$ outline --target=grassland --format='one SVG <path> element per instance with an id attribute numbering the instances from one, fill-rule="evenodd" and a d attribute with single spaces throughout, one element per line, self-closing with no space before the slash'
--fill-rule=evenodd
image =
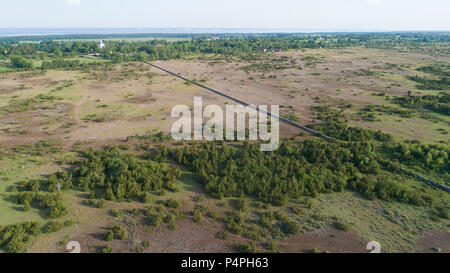
<path id="1" fill-rule="evenodd" d="M 29 179 L 44 181 L 56 171 L 73 168 L 69 163 L 80 155 L 75 151 L 83 148 L 127 144 L 131 148 L 128 152 L 142 156 L 142 146 L 174 146 L 171 142 L 155 142 L 150 138 L 129 138 L 136 135 L 147 136 L 160 132 L 169 133 L 173 120 L 169 117 L 172 107 L 179 104 L 192 105 L 195 94 L 203 97 L 203 103 L 224 106 L 233 102 L 183 82 L 139 62 L 113 64 L 108 61 L 101 61 L 103 65 L 81 70 L 57 70 L 25 72 L 13 72 L 8 63 L 1 61 L 0 69 L 0 90 L 0 226 L 29 221 L 47 222 L 44 216 L 48 212 L 35 207 L 26 212 L 17 203 L 12 188 Z M 215 55 L 192 56 L 182 60 L 157 61 L 158 65 L 257 105 L 276 104 L 281 106 L 281 115 L 294 117 L 302 124 L 317 124 L 324 121 L 316 107 L 328 105 L 352 126 L 375 129 L 394 135 L 394 141 L 417 140 L 423 143 L 449 145 L 448 135 L 450 118 L 446 115 L 433 113 L 425 109 L 414 110 L 414 115 L 406 118 L 396 113 L 377 112 L 373 120 L 365 120 L 360 113 L 361 109 L 373 105 L 403 109 L 392 101 L 394 97 L 448 93 L 449 89 L 442 91 L 420 89 L 408 76 L 434 77 L 416 68 L 443 62 L 450 62 L 450 58 L 407 52 L 399 52 L 359 47 L 352 47 L 344 49 L 313 49 L 268 53 L 259 60 L 244 60 L 234 57 L 225 59 Z M 69 212 L 60 221 L 72 220 L 76 222 L 74 226 L 37 237 L 27 249 L 31 252 L 64 252 L 64 241 L 77 240 L 82 243 L 83 252 L 92 252 L 105 244 L 103 237 L 107 229 L 118 223 L 128 228 L 130 235 L 127 240 L 115 240 L 110 243 L 115 252 L 190 252 L 234 252 L 237 244 L 247 244 L 253 240 L 228 232 L 222 219 L 235 207 L 236 198 L 217 199 L 209 196 L 190 171 L 182 168 L 182 176 L 176 183 L 179 192 L 153 193 L 149 203 L 107 201 L 104 206 L 86 205 L 87 193 L 75 189 L 64 193 L 64 200 Z M 436 217 L 431 208 L 378 200 L 369 200 L 356 193 L 346 192 L 320 195 L 316 198 L 294 199 L 290 205 L 280 207 L 264 205 L 252 198 L 247 198 L 250 208 L 246 216 L 255 224 L 261 212 L 279 212 L 299 224 L 301 237 L 281 235 L 274 242 L 278 251 L 312 251 L 315 243 L 322 251 L 365 252 L 365 243 L 375 240 L 381 243 L 383 251 L 390 252 L 428 251 L 438 247 L 446 252 L 450 251 L 449 220 Z M 170 198 L 178 199 L 182 205 L 170 212 L 185 214 L 184 218 L 176 220 L 176 231 L 169 222 L 159 227 L 150 227 L 145 223 L 144 210 L 151 206 L 157 206 Z M 432 195 L 440 206 L 448 206 L 450 202 L 449 194 L 433 188 L 416 179 L 388 174 L 389 178 Z M 314 138 L 284 124 L 280 127 L 282 138 L 295 142 Z M 46 150 L 35 152 L 34 144 L 47 139 L 55 139 L 60 150 L 51 153 Z M 317 232 L 324 232 L 325 236 L 342 236 L 343 240 L 323 247 L 315 238 Z M 194 212 L 199 204 L 206 208 L 201 225 L 197 221 Z M 440 244 L 428 241 L 426 236 L 444 230 Z M 256 240 L 259 251 L 275 251 L 267 248 L 265 240 Z M 437 179 L 447 179 L 426 169 L 424 174 Z M 72 58 L 84 62 L 101 62 L 96 59 Z M 229 234 L 226 239 L 217 238 L 220 231 Z M 335 227 L 337 222 L 346 224 L 343 231 Z M 120 216 L 111 216 L 111 210 L 121 211 Z M 35 60 L 32 65 L 39 67 L 42 61 Z M 313 241 L 307 246 L 300 244 L 309 240 Z M 358 244 L 345 243 L 345 238 Z"/>

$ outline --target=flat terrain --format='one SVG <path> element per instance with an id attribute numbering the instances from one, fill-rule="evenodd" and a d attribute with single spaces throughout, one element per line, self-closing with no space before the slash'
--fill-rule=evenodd
<path id="1" fill-rule="evenodd" d="M 210 86 L 255 105 L 280 105 L 282 115 L 295 119 L 302 124 L 310 124 L 316 121 L 314 106 L 330 105 L 336 108 L 352 104 L 342 112 L 350 124 L 383 130 L 405 139 L 414 139 L 435 143 L 449 139 L 438 129 L 447 129 L 450 121 L 448 115 L 425 119 L 421 117 L 403 118 L 397 115 L 379 114 L 374 122 L 363 121 L 357 114 L 360 109 L 372 104 L 394 106 L 376 94 L 383 93 L 387 96 L 407 95 L 409 90 L 413 95 L 433 94 L 438 92 L 417 89 L 414 82 L 408 80 L 403 76 L 421 74 L 414 68 L 435 62 L 436 58 L 412 54 L 390 53 L 389 57 L 378 50 L 358 48 L 342 50 L 308 50 L 304 52 L 287 52 L 272 54 L 256 64 L 273 63 L 289 64 L 291 69 L 269 70 L 245 62 L 214 60 L 214 56 L 210 56 L 210 60 L 200 61 L 190 60 L 155 62 L 160 66 L 194 80 L 200 81 Z M 111 67 L 104 71 L 96 71 L 90 74 L 73 71 L 50 71 L 44 74 L 14 73 L 2 75 L 0 86 L 0 105 L 9 107 L 3 109 L 0 139 L 2 143 L 37 140 L 45 136 L 51 136 L 72 142 L 100 139 L 122 139 L 135 134 L 161 130 L 168 133 L 171 125 L 170 112 L 173 106 L 180 104 L 193 105 L 193 96 L 202 96 L 205 105 L 214 104 L 221 106 L 232 102 L 143 64 L 130 64 Z M 283 136 L 290 136 L 299 132 L 286 127 Z M 34 99 L 31 112 L 25 104 L 28 99 Z M 361 76 L 360 71 L 371 71 L 375 75 Z M 394 69 L 386 67 L 393 64 L 397 65 Z M 40 99 L 39 95 L 49 96 Z M 14 137 L 20 132 L 20 138 Z M 42 109 L 50 105 L 50 109 Z"/>
<path id="2" fill-rule="evenodd" d="M 13 187 L 28 179 L 44 180 L 56 171 L 73 168 L 69 163 L 78 157 L 73 147 L 102 147 L 108 144 L 120 145 L 125 143 L 131 147 L 130 151 L 139 154 L 139 145 L 146 141 L 128 137 L 153 135 L 162 132 L 169 134 L 172 123 L 171 110 L 175 105 L 184 104 L 193 107 L 193 96 L 202 96 L 204 105 L 216 104 L 222 107 L 233 102 L 138 62 L 115 64 L 106 63 L 87 70 L 59 70 L 0 73 L 0 226 L 29 221 L 37 221 L 44 224 L 43 211 L 33 207 L 25 212 L 14 201 Z M 433 144 L 449 144 L 450 117 L 432 112 L 421 113 L 408 117 L 380 112 L 371 120 L 364 119 L 360 110 L 370 105 L 382 105 L 399 109 L 398 105 L 387 99 L 398 96 L 439 94 L 434 90 L 422 90 L 406 76 L 429 76 L 415 68 L 442 62 L 450 63 L 450 58 L 356 47 L 342 49 L 314 49 L 268 53 L 259 60 L 249 61 L 233 58 L 226 59 L 213 55 L 181 60 L 155 61 L 157 65 L 256 105 L 280 105 L 281 115 L 305 125 L 322 123 L 316 106 L 329 106 L 340 113 L 349 125 L 379 130 L 393 134 L 395 141 L 416 140 Z M 141 211 L 150 205 L 134 201 L 126 202 L 107 201 L 105 207 L 99 208 L 84 204 L 87 194 L 74 190 L 63 192 L 69 213 L 60 220 L 72 220 L 77 223 L 54 233 L 38 236 L 29 247 L 29 252 L 66 252 L 65 245 L 68 241 L 80 241 L 83 252 L 95 252 L 105 244 L 104 237 L 108 229 L 117 223 L 128 228 L 128 239 L 109 242 L 115 252 L 236 252 L 236 245 L 249 243 L 250 239 L 231 234 L 220 240 L 218 234 L 226 230 L 222 219 L 233 207 L 234 198 L 217 199 L 208 195 L 192 173 L 185 170 L 176 184 L 180 191 L 162 196 L 152 195 L 151 205 L 159 206 L 167 198 L 175 198 L 182 203 L 175 211 L 186 215 L 177 221 L 175 230 L 170 230 L 168 224 L 149 228 Z M 443 252 L 450 252 L 449 220 L 431 219 L 430 208 L 366 199 L 355 193 L 343 192 L 330 194 L 322 194 L 314 200 L 312 207 L 303 206 L 304 213 L 295 214 L 290 207 L 268 207 L 266 211 L 282 211 L 301 226 L 301 233 L 276 240 L 276 249 L 266 250 L 266 242 L 258 242 L 257 247 L 262 251 L 297 252 L 367 252 L 366 246 L 369 241 L 379 241 L 384 252 L 431 252 L 438 247 Z M 298 141 L 315 138 L 295 128 L 281 123 L 281 137 Z M 196 223 L 192 214 L 197 205 L 204 205 L 210 211 L 217 212 L 217 217 L 204 217 L 202 223 Z M 425 191 L 430 192 L 446 205 L 450 204 L 449 194 L 428 186 Z M 53 151 L 42 149 L 37 152 L 33 145 L 43 140 L 51 140 L 58 149 Z M 332 226 L 337 219 L 350 223 L 351 229 L 343 231 Z M 419 189 L 424 183 L 411 178 L 404 180 L 398 176 L 398 180 Z M 249 217 L 256 217 L 259 210 L 256 200 L 248 199 L 251 205 Z M 119 217 L 111 215 L 112 210 L 124 211 Z M 9 69 L 0 63 L 0 71 Z"/>

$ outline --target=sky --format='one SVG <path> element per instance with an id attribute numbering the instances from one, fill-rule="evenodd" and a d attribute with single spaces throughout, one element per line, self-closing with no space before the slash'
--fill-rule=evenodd
<path id="1" fill-rule="evenodd" d="M 323 30 L 450 30 L 450 0 L 37 0 L 1 1 L 0 28 L 258 28 Z"/>

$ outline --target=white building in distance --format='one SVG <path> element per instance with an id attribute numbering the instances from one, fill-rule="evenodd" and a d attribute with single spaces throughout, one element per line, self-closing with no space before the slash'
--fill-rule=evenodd
<path id="1" fill-rule="evenodd" d="M 100 49 L 104 49 L 106 45 L 104 44 L 102 40 L 100 40 L 98 44 L 98 48 Z"/>

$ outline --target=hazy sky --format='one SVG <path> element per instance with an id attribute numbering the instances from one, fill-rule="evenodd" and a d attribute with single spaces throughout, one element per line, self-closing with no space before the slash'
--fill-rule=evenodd
<path id="1" fill-rule="evenodd" d="M 290 28 L 331 30 L 342 29 L 411 30 L 450 30 L 450 0 L 19 0 L 9 1 L 3 0 L 1 5 L 0 28 L 26 28 L 33 27 L 38 28 L 47 27 L 52 28 L 59 27 L 63 28 L 110 27 L 154 28 Z"/>

